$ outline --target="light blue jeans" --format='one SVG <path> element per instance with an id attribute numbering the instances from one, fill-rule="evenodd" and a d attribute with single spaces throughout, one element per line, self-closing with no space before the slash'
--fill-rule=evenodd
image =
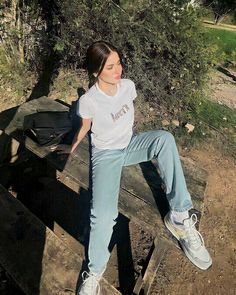
<path id="1" fill-rule="evenodd" d="M 104 150 L 93 148 L 92 153 L 92 197 L 90 221 L 90 235 L 88 253 L 89 262 L 88 266 L 90 271 L 97 274 L 101 274 L 105 270 L 110 254 L 108 248 L 116 220 L 118 216 L 118 200 L 122 167 L 140 163 L 156 158 L 160 172 L 162 178 L 166 188 L 166 194 L 171 210 L 180 212 L 188 210 L 192 208 L 192 203 L 190 195 L 187 189 L 185 180 L 177 148 L 175 142 L 174 137 L 169 132 L 161 131 L 150 131 L 133 136 L 128 146 L 124 149 Z"/>

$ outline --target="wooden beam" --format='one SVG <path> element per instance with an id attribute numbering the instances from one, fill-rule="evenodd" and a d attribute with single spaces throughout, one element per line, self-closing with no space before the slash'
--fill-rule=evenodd
<path id="1" fill-rule="evenodd" d="M 160 213 L 167 204 L 161 186 L 161 180 L 157 173 L 155 160 L 151 163 L 142 163 L 139 165 L 130 166 L 123 169 L 119 202 L 119 211 L 124 215 L 141 225 L 155 237 L 155 247 L 144 275 L 141 274 L 135 285 L 134 293 L 138 294 L 142 288 L 145 294 L 149 294 L 152 283 L 161 261 L 168 248 L 168 244 L 165 240 L 171 236 L 164 227 Z M 89 147 L 88 140 L 84 140 L 77 149 L 76 153 L 69 156 L 61 155 L 51 151 L 49 147 L 42 147 L 38 145 L 30 139 L 23 137 L 22 130 L 24 116 L 40 110 L 48 110 L 59 111 L 69 109 L 65 106 L 43 96 L 42 98 L 25 103 L 18 108 L 7 110 L 0 114 L 0 129 L 19 142 L 23 143 L 27 148 L 39 157 L 45 159 L 59 172 L 60 180 L 68 186 L 68 179 L 82 187 L 87 189 L 89 186 Z M 78 259 L 78 269 L 71 269 L 71 277 L 64 282 L 65 276 L 60 282 L 57 277 L 60 273 L 64 273 L 67 263 L 67 259 L 61 264 L 57 262 L 58 258 L 57 253 L 61 253 L 66 257 L 73 257 L 72 252 L 67 249 L 65 245 L 58 243 L 58 239 L 49 229 L 44 227 L 44 232 L 41 228 L 41 248 L 37 251 L 36 260 L 42 262 L 42 264 L 38 263 L 39 274 L 34 275 L 34 279 L 37 281 L 35 285 L 41 288 L 47 288 L 51 287 L 49 294 L 64 294 L 65 290 L 68 292 L 74 292 L 75 288 L 72 283 L 76 282 L 74 276 L 82 266 Z M 187 184 L 192 197 L 195 209 L 202 213 L 207 174 L 205 170 L 201 169 L 195 162 L 187 158 L 181 158 L 185 174 Z M 112 287 L 104 280 L 103 282 L 104 290 L 111 290 L 106 294 L 120 294 L 117 290 Z M 17 282 L 22 280 L 17 275 L 22 266 L 21 264 L 15 274 L 14 272 L 15 266 L 9 272 Z M 23 290 L 27 283 L 23 280 L 20 284 Z M 30 274 L 26 273 L 26 277 L 24 273 L 24 280 L 26 280 Z M 10 256 L 8 256 L 6 265 L 8 265 L 10 260 Z M 0 249 L 0 261 L 3 256 Z M 25 222 L 23 228 L 29 223 Z M 21 235 L 21 230 L 16 234 Z M 8 244 L 10 242 L 4 237 Z M 62 266 L 62 271 L 58 271 Z M 26 258 L 23 254 L 22 259 Z"/>
<path id="2" fill-rule="evenodd" d="M 154 241 L 154 249 L 147 268 L 144 275 L 143 280 L 143 284 L 142 289 L 144 290 L 144 294 L 146 295 L 150 295 L 154 279 L 156 275 L 162 260 L 165 256 L 170 246 L 170 243 L 163 239 L 157 239 L 157 237 Z"/>
<path id="3" fill-rule="evenodd" d="M 13 196 L 0 185 L 0 263 L 12 277 L 23 291 L 28 295 L 44 295 L 75 294 L 76 286 L 78 278 L 82 265 L 82 258 L 75 253 L 69 248 L 48 228 Z M 102 288 L 109 294 L 119 295 L 120 293 L 104 279 L 101 280 Z"/>
<path id="4" fill-rule="evenodd" d="M 38 110 L 57 110 L 59 111 L 68 109 L 68 107 L 50 99 L 43 97 L 42 98 L 28 102 L 22 105 L 16 110 L 10 109 L 0 114 L 0 128 L 17 140 L 24 143 L 28 149 L 41 158 L 46 158 L 57 170 L 61 171 L 76 181 L 81 182 L 82 186 L 88 186 L 88 178 L 89 154 L 88 141 L 84 140 L 77 149 L 77 152 L 69 157 L 61 155 L 61 156 L 51 152 L 50 148 L 45 147 L 41 147 L 28 138 L 24 141 L 21 130 L 23 125 L 24 116 Z M 134 196 L 142 200 L 147 204 L 151 206 L 156 206 L 158 195 L 160 192 L 160 187 L 161 181 L 154 166 L 156 165 L 155 160 L 153 165 L 150 163 L 145 163 L 124 168 L 121 184 L 122 189 L 129 192 Z M 181 158 L 188 188 L 192 196 L 193 203 L 196 210 L 202 213 L 204 202 L 204 196 L 206 185 L 207 174 L 205 170 L 199 167 L 195 162 L 188 158 L 184 157 Z M 87 172 L 82 179 L 82 173 L 80 173 L 80 168 L 82 163 L 87 165 Z"/>
<path id="5" fill-rule="evenodd" d="M 155 236 L 157 233 L 166 235 L 166 231 L 163 224 L 159 211 L 165 210 L 168 205 L 165 198 L 160 190 L 160 179 L 154 166 L 150 163 L 143 163 L 140 165 L 136 165 L 124 168 L 122 177 L 119 204 L 119 209 L 121 213 L 137 222 L 141 224 Z M 59 111 L 68 109 L 68 107 L 45 97 L 28 102 L 22 105 L 17 109 L 11 109 L 0 113 L 0 128 L 8 134 L 20 142 L 24 143 L 28 149 L 41 158 L 45 159 L 63 175 L 62 179 L 67 177 L 84 188 L 89 188 L 89 154 L 88 141 L 84 140 L 78 147 L 75 153 L 69 156 L 65 155 L 59 155 L 55 152 L 52 153 L 49 147 L 42 147 L 38 145 L 29 138 L 23 138 L 21 129 L 25 115 L 29 114 L 38 110 L 57 110 Z M 194 206 L 197 211 L 202 212 L 203 206 L 204 195 L 206 184 L 206 172 L 198 166 L 191 159 L 182 158 L 187 182 L 190 192 L 192 195 Z"/>
<path id="6" fill-rule="evenodd" d="M 151 256 L 148 262 L 147 268 L 143 271 L 140 274 L 137 280 L 133 290 L 133 294 L 137 295 L 140 294 L 141 290 L 144 292 L 142 294 L 148 295 L 151 294 L 151 290 L 153 282 L 159 268 L 161 262 L 164 257 L 165 257 L 166 253 L 171 245 L 170 241 L 167 240 L 162 237 L 156 238 L 158 237 L 155 237 L 153 245 L 153 249 L 151 249 Z"/>

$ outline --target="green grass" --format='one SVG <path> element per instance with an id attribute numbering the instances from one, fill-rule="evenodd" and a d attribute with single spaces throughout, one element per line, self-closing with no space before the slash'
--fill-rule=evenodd
<path id="1" fill-rule="evenodd" d="M 228 140 L 228 143 L 236 148 L 236 112 L 228 107 L 211 101 L 205 100 L 198 108 L 195 113 L 194 116 L 196 116 L 200 122 L 202 122 L 209 131 L 217 132 L 223 136 L 224 138 Z"/>
<path id="2" fill-rule="evenodd" d="M 229 128 L 233 126 L 236 128 L 236 112 L 226 106 L 207 100 L 206 100 L 199 105 L 197 110 L 195 112 L 196 116 L 204 120 L 204 122 L 215 128 L 220 129 Z"/>
<path id="3" fill-rule="evenodd" d="M 226 56 L 230 58 L 233 56 L 235 56 L 236 48 L 236 32 L 232 31 L 229 31 L 222 29 L 206 28 L 206 35 L 209 39 L 210 41 L 213 45 L 217 45 L 219 49 L 219 51 L 225 53 Z"/>
<path id="4" fill-rule="evenodd" d="M 190 147 L 200 143 L 208 141 L 211 142 L 229 155 L 232 155 L 236 160 L 236 112 L 226 106 L 208 100 L 204 100 L 193 110 L 189 113 L 189 117 L 191 117 L 190 123 L 192 123 L 195 127 L 194 131 L 190 133 L 186 132 L 185 128 L 179 128 L 174 130 L 174 134 L 178 137 L 178 140 L 180 144 L 186 147 Z"/>
<path id="5" fill-rule="evenodd" d="M 207 100 L 205 100 L 199 106 L 194 114 L 201 124 L 198 123 L 199 129 L 203 128 L 207 131 L 205 133 L 209 135 L 213 140 L 214 144 L 220 146 L 220 149 L 228 154 L 231 154 L 236 160 L 236 112 L 226 106 L 218 104 L 218 103 Z"/>

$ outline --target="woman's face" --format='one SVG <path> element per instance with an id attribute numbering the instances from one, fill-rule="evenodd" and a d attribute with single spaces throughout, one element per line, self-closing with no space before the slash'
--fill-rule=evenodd
<path id="1" fill-rule="evenodd" d="M 98 77 L 98 81 L 100 80 L 103 82 L 110 84 L 117 84 L 121 78 L 122 70 L 122 68 L 119 56 L 117 52 L 112 51 L 108 57 L 102 71 L 101 72 Z"/>

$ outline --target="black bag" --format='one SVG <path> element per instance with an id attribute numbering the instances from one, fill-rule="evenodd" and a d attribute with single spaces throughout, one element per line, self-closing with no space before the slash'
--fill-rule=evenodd
<path id="1" fill-rule="evenodd" d="M 72 122 L 69 115 L 69 111 L 38 111 L 38 112 L 25 116 L 23 125 L 24 133 L 27 137 L 28 136 L 35 141 L 40 145 L 44 146 L 48 146 L 54 144 L 59 144 L 62 140 L 64 136 L 72 130 Z"/>

